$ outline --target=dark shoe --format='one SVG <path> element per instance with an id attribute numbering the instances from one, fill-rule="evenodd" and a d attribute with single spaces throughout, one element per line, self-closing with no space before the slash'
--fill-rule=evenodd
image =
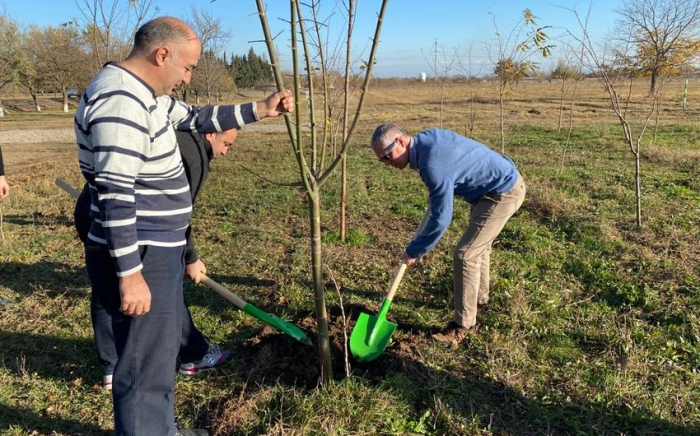
<path id="1" fill-rule="evenodd" d="M 448 326 L 439 332 L 432 334 L 432 338 L 439 343 L 448 346 L 457 346 L 463 342 L 468 336 L 474 333 L 476 327 L 465 328 L 452 321 Z"/>
<path id="2" fill-rule="evenodd" d="M 217 345 L 210 345 L 208 352 L 203 358 L 198 361 L 189 363 L 182 363 L 177 371 L 183 375 L 194 375 L 199 373 L 213 370 L 225 364 L 232 359 L 234 353 L 230 350 L 223 350 Z"/>
<path id="3" fill-rule="evenodd" d="M 176 431 L 175 435 L 178 436 L 209 436 L 209 435 L 208 431 L 200 429 L 179 429 L 179 427 Z"/>

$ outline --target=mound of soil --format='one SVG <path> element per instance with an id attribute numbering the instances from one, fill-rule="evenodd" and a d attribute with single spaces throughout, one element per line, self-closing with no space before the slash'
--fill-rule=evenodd
<path id="1" fill-rule="evenodd" d="M 243 344 L 240 357 L 250 363 L 248 376 L 253 379 L 264 380 L 275 380 L 283 384 L 312 389 L 319 384 L 319 360 L 317 348 L 307 346 L 281 333 L 270 326 L 266 326 L 254 336 L 246 340 Z M 405 361 L 414 359 L 421 344 L 427 340 L 425 333 L 406 332 L 398 339 L 395 331 L 391 341 L 381 356 L 371 362 L 358 362 L 353 359 L 347 344 L 356 319 L 360 312 L 375 314 L 372 310 L 360 307 L 346 307 L 345 321 L 340 308 L 330 308 L 328 319 L 334 379 L 344 379 L 348 375 L 345 368 L 346 361 L 349 373 L 361 375 L 369 379 L 381 379 L 388 373 L 396 372 L 402 368 Z M 314 343 L 317 339 L 317 332 L 315 316 L 311 315 L 296 322 Z"/>

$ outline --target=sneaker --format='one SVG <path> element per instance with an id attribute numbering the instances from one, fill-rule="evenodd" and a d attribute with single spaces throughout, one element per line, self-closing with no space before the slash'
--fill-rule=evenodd
<path id="1" fill-rule="evenodd" d="M 225 364 L 232 359 L 234 353 L 230 350 L 221 350 L 218 345 L 211 345 L 206 355 L 198 361 L 189 363 L 183 363 L 179 366 L 178 373 L 185 375 L 194 375 L 203 372 L 213 370 Z"/>
<path id="2" fill-rule="evenodd" d="M 112 382 L 113 376 L 112 374 L 108 374 L 103 376 L 103 389 L 108 390 L 112 390 Z"/>
<path id="3" fill-rule="evenodd" d="M 209 436 L 209 435 L 208 431 L 201 429 L 183 429 L 177 428 L 176 431 L 175 436 Z"/>
<path id="4" fill-rule="evenodd" d="M 474 333 L 475 327 L 466 328 L 453 322 L 451 322 L 447 327 L 436 333 L 432 334 L 432 338 L 440 344 L 450 346 L 457 346 L 463 342 L 468 336 Z"/>

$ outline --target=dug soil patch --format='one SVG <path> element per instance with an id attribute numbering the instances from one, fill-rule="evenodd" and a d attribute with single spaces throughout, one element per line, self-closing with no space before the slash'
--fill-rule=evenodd
<path id="1" fill-rule="evenodd" d="M 317 346 L 317 333 L 315 316 L 311 315 L 296 322 L 314 343 L 313 347 L 307 346 L 281 333 L 272 327 L 266 326 L 255 335 L 244 342 L 239 356 L 250 364 L 247 376 L 254 380 L 277 381 L 284 384 L 311 389 L 319 384 L 319 362 Z M 371 362 L 358 362 L 353 359 L 347 344 L 356 320 L 360 312 L 375 314 L 372 310 L 358 306 L 345 306 L 345 321 L 340 308 L 330 308 L 328 321 L 334 378 L 338 380 L 347 377 L 345 365 L 347 362 L 349 374 L 361 375 L 370 380 L 380 380 L 388 373 L 402 371 L 405 362 L 415 360 L 419 348 L 425 347 L 428 340 L 424 332 L 404 332 L 398 339 L 395 331 L 392 339 L 381 356 Z"/>

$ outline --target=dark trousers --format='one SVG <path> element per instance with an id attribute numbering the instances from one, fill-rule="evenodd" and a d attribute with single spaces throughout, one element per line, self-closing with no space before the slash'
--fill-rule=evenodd
<path id="1" fill-rule="evenodd" d="M 101 304 L 96 304 L 94 297 L 91 306 L 91 314 L 96 348 L 103 375 L 113 375 L 118 360 L 112 327 L 112 320 L 110 314 L 105 311 Z M 180 343 L 179 356 L 181 363 L 191 363 L 202 359 L 208 351 L 209 344 L 200 331 L 195 327 L 189 310 L 183 298 L 180 302 L 182 306 L 179 311 L 182 315 L 182 329 Z"/>
<path id="2" fill-rule="evenodd" d="M 143 266 L 142 273 L 151 293 L 151 308 L 147 314 L 135 317 L 124 316 L 119 310 L 120 302 L 119 282 L 114 269 L 113 262 L 106 247 L 92 244 L 89 240 L 86 244 L 86 264 L 92 287 L 92 318 L 99 323 L 110 323 L 117 360 L 114 368 L 113 401 L 116 434 L 134 436 L 148 435 L 159 436 L 172 436 L 175 432 L 174 405 L 174 370 L 182 329 L 182 282 L 184 271 L 184 247 L 169 248 L 150 246 L 139 247 Z"/>

